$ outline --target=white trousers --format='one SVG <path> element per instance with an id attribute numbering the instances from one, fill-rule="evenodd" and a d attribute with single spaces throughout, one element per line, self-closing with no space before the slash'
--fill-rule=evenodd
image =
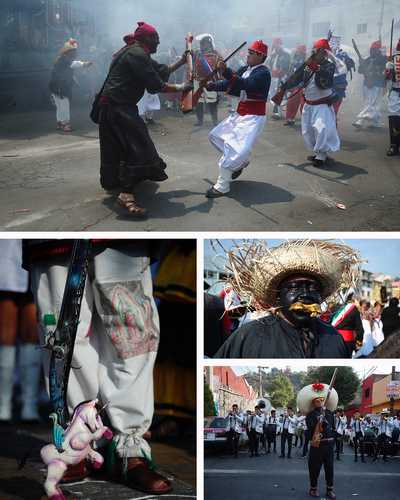
<path id="1" fill-rule="evenodd" d="M 266 116 L 248 115 L 242 116 L 237 113 L 234 113 L 221 122 L 209 132 L 209 141 L 223 154 L 218 162 L 219 170 L 219 176 L 214 188 L 223 193 L 229 192 L 229 187 L 231 179 L 232 173 L 243 168 L 243 164 L 249 161 L 252 149 L 263 130 L 266 122 Z"/>
<path id="2" fill-rule="evenodd" d="M 384 89 L 379 87 L 367 88 L 365 85 L 363 88 L 364 106 L 359 114 L 355 123 L 361 125 L 368 124 L 378 126 L 381 124 L 382 112 L 382 105 L 383 101 Z"/>
<path id="3" fill-rule="evenodd" d="M 316 154 L 316 158 L 325 161 L 328 152 L 336 152 L 340 150 L 340 139 L 337 130 L 335 113 L 332 106 L 326 104 L 314 105 L 305 104 L 302 113 L 302 134 L 307 148 Z"/>
<path id="4" fill-rule="evenodd" d="M 68 387 L 68 405 L 70 411 L 82 401 L 99 397 L 103 403 L 108 402 L 107 413 L 116 434 L 117 452 L 122 456 L 144 456 L 143 452 L 150 454 L 149 446 L 142 436 L 150 426 L 154 408 L 153 383 L 153 369 L 159 341 L 159 318 L 152 294 L 152 282 L 148 258 L 131 247 L 123 250 L 107 249 L 95 257 L 90 266 L 85 288 L 72 365 L 80 369 L 71 369 Z M 57 265 L 37 264 L 32 269 L 32 286 L 38 308 L 42 341 L 44 333 L 43 318 L 47 312 L 59 313 L 68 269 L 66 263 Z M 47 389 L 50 357 L 48 351 L 43 351 Z"/>
<path id="5" fill-rule="evenodd" d="M 137 104 L 138 108 L 139 115 L 149 118 L 153 116 L 153 112 L 160 110 L 161 106 L 160 101 L 158 94 L 149 94 L 146 90 L 143 96 Z"/>
<path id="6" fill-rule="evenodd" d="M 56 107 L 56 116 L 57 122 L 62 122 L 60 123 L 66 124 L 70 122 L 70 102 L 68 98 L 66 97 L 62 98 L 54 94 L 52 94 Z"/>
<path id="7" fill-rule="evenodd" d="M 389 92 L 388 101 L 388 115 L 391 116 L 399 116 L 400 118 L 400 92 L 392 90 Z"/>

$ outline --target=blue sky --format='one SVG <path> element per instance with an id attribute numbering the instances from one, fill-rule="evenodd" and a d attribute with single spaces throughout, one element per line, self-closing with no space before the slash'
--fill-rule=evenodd
<path id="1" fill-rule="evenodd" d="M 388 274 L 394 277 L 400 275 L 400 239 L 346 239 L 344 240 L 336 240 L 338 243 L 342 242 L 359 250 L 363 259 L 368 261 L 361 266 L 367 270 L 376 273 L 381 273 Z M 209 240 L 205 240 L 205 255 L 216 255 L 212 249 Z M 220 240 L 226 250 L 233 245 L 233 240 Z M 268 239 L 269 246 L 275 246 L 285 240 Z M 222 253 L 222 249 L 218 248 L 218 253 Z M 239 238 L 236 242 L 240 242 Z"/>

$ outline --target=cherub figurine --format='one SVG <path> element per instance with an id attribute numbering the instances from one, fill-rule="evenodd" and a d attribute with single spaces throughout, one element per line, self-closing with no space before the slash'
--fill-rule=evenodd
<path id="1" fill-rule="evenodd" d="M 93 468 L 98 469 L 103 463 L 103 457 L 91 447 L 92 443 L 102 438 L 111 440 L 113 436 L 112 432 L 108 427 L 104 426 L 100 416 L 97 404 L 98 400 L 97 399 L 90 401 L 85 401 L 79 404 L 75 409 L 72 416 L 71 422 L 65 431 L 55 422 L 54 426 L 53 437 L 55 443 L 44 446 L 41 450 L 41 456 L 43 461 L 47 466 L 47 477 L 44 486 L 46 493 L 50 500 L 65 500 L 66 498 L 58 486 L 68 466 L 77 464 L 85 459 L 90 461 Z M 57 419 L 56 414 L 49 415 L 53 420 Z"/>

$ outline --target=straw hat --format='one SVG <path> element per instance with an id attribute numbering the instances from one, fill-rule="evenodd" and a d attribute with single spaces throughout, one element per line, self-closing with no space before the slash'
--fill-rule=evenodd
<path id="1" fill-rule="evenodd" d="M 63 46 L 60 50 L 59 54 L 62 55 L 63 55 L 73 50 L 77 50 L 78 48 L 78 44 L 77 40 L 71 38 L 65 42 Z"/>
<path id="2" fill-rule="evenodd" d="M 308 385 L 301 389 L 297 396 L 297 406 L 303 414 L 307 414 L 312 411 L 313 407 L 312 403 L 314 399 L 319 398 L 325 399 L 328 393 L 329 385 L 320 383 L 316 383 L 314 384 Z M 335 411 L 337 407 L 338 403 L 338 395 L 335 389 L 333 387 L 326 405 L 326 408 L 331 411 Z"/>
<path id="3" fill-rule="evenodd" d="M 340 288 L 356 285 L 360 275 L 360 266 L 361 260 L 359 254 L 350 247 L 324 240 L 297 240 L 286 242 L 276 247 L 268 248 L 264 242 L 245 243 L 241 248 L 237 247 L 228 253 L 228 270 L 234 275 L 228 279 L 231 286 L 243 299 L 247 298 L 248 303 L 259 309 L 270 309 L 277 306 L 279 286 L 285 279 L 292 275 L 299 274 L 316 278 L 321 283 L 322 289 L 321 295 L 323 300 L 338 292 Z"/>

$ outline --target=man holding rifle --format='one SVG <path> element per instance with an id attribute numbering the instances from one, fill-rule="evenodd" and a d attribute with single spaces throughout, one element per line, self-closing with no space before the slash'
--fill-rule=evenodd
<path id="1" fill-rule="evenodd" d="M 297 397 L 297 405 L 302 413 L 306 414 L 306 422 L 310 435 L 311 443 L 308 462 L 310 482 L 309 496 L 313 497 L 320 497 L 317 489 L 318 479 L 322 465 L 324 466 L 326 483 L 326 497 L 330 499 L 336 498 L 333 488 L 334 472 L 334 412 L 338 403 L 338 395 L 333 386 L 336 373 L 336 369 L 330 385 L 319 383 L 314 383 L 303 388 L 299 393 Z"/>
<path id="2" fill-rule="evenodd" d="M 386 66 L 386 78 L 391 82 L 391 86 L 388 98 L 389 126 L 390 134 L 390 147 L 387 153 L 387 156 L 396 156 L 400 154 L 400 39 L 397 44 L 396 50 L 391 61 L 388 62 Z"/>
<path id="3" fill-rule="evenodd" d="M 194 53 L 194 90 L 198 89 L 201 82 L 208 74 L 216 69 L 218 64 L 223 59 L 217 51 L 216 52 L 213 36 L 209 34 L 203 34 L 196 37 L 200 44 L 200 49 Z M 196 109 L 197 123 L 194 125 L 200 127 L 203 125 L 204 117 L 204 109 L 206 105 L 210 113 L 214 128 L 218 123 L 218 96 L 217 92 L 204 89 L 195 109 Z"/>
<path id="4" fill-rule="evenodd" d="M 222 154 L 218 164 L 219 168 L 219 174 L 216 184 L 207 191 L 206 196 L 210 198 L 216 198 L 224 196 L 229 192 L 231 181 L 237 178 L 248 164 L 251 152 L 258 138 L 263 131 L 266 120 L 266 107 L 271 79 L 270 73 L 264 63 L 268 54 L 268 47 L 262 40 L 257 40 L 248 48 L 247 65 L 234 72 L 226 66 L 225 62 L 220 62 L 218 68 L 224 78 L 215 82 L 209 82 L 206 87 L 209 91 L 225 92 L 240 98 L 237 111 L 217 125 L 209 134 L 210 141 Z"/>
<path id="5" fill-rule="evenodd" d="M 315 153 L 308 158 L 316 167 L 323 167 L 327 162 L 329 152 L 336 152 L 340 150 L 340 140 L 337 130 L 335 113 L 332 106 L 337 98 L 333 88 L 336 66 L 333 57 L 329 58 L 331 48 L 328 39 L 319 39 L 314 44 L 312 54 L 300 68 L 282 85 L 280 91 L 271 99 L 277 103 L 281 102 L 286 91 L 302 85 L 305 102 L 302 115 L 302 134 L 307 148 Z"/>

